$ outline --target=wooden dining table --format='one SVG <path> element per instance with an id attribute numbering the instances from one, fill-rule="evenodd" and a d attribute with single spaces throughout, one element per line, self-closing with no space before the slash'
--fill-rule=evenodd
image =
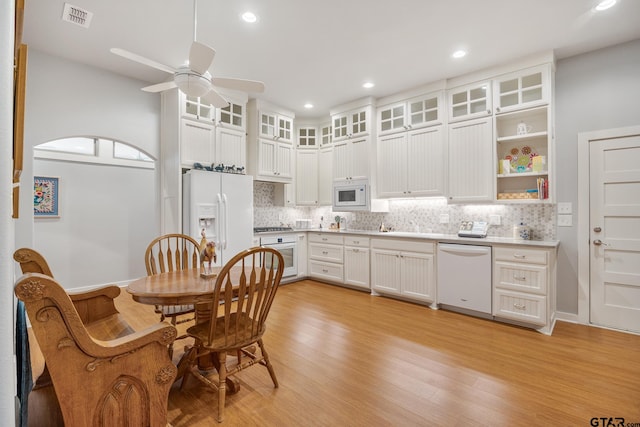
<path id="1" fill-rule="evenodd" d="M 196 268 L 162 273 L 148 276 L 130 282 L 127 287 L 127 292 L 131 294 L 133 300 L 143 304 L 154 305 L 194 305 L 196 309 L 196 322 L 208 320 L 211 313 L 212 296 L 216 282 L 217 276 L 223 267 L 212 267 L 205 271 L 204 267 Z M 217 356 L 213 355 L 205 360 L 198 359 L 199 367 L 204 370 L 219 368 Z M 182 377 L 188 368 L 187 363 L 189 352 L 193 350 L 193 346 L 185 352 L 178 364 L 178 375 L 176 380 Z M 231 393 L 238 392 L 239 384 L 235 378 L 227 378 L 227 390 Z M 233 283 L 237 283 L 242 271 L 241 267 L 235 266 L 230 269 L 230 275 Z M 251 268 L 247 267 L 246 271 L 250 272 Z M 207 276 L 203 277 L 206 271 Z"/>

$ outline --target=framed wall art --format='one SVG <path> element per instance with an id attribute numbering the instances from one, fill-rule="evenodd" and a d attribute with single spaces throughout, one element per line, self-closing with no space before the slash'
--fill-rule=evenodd
<path id="1" fill-rule="evenodd" d="M 52 177 L 34 176 L 34 193 L 33 198 L 34 202 L 34 217 L 59 217 L 59 177 Z"/>

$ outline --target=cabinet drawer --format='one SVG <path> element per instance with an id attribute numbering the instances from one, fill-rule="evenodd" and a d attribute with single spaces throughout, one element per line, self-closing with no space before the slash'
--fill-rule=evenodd
<path id="1" fill-rule="evenodd" d="M 333 262 L 343 264 L 343 246 L 314 243 L 309 243 L 309 257 L 312 259 L 320 260 L 329 262 Z"/>
<path id="2" fill-rule="evenodd" d="M 525 263 L 541 264 L 546 265 L 548 261 L 547 251 L 527 248 L 504 247 L 496 246 L 494 248 L 494 256 L 496 261 L 503 261 Z"/>
<path id="3" fill-rule="evenodd" d="M 369 247 L 369 244 L 370 240 L 368 237 L 360 236 L 344 236 L 344 245 L 346 246 L 365 247 Z"/>
<path id="4" fill-rule="evenodd" d="M 323 243 L 336 244 L 343 245 L 343 235 L 338 235 L 327 233 L 309 233 L 309 242 Z"/>
<path id="5" fill-rule="evenodd" d="M 516 291 L 528 292 L 545 295 L 547 292 L 547 266 L 542 266 L 500 262 L 496 262 L 494 273 L 494 287 L 499 288 L 510 289 Z"/>
<path id="6" fill-rule="evenodd" d="M 427 240 L 423 241 L 394 239 L 379 239 L 375 238 L 371 240 L 371 248 L 394 250 L 404 252 L 433 253 L 435 252 L 435 243 Z"/>
<path id="7" fill-rule="evenodd" d="M 542 325 L 546 325 L 546 311 L 547 301 L 546 297 L 498 289 L 494 289 L 493 311 L 493 315 L 499 317 L 511 319 L 533 324 Z"/>
<path id="8" fill-rule="evenodd" d="M 340 264 L 336 264 L 313 260 L 309 260 L 309 272 L 310 276 L 327 280 L 343 283 L 343 266 Z"/>

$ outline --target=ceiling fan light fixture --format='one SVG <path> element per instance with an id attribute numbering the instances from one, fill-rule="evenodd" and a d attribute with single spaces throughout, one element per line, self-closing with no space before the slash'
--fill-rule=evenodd
<path id="1" fill-rule="evenodd" d="M 185 71 L 179 70 L 175 75 L 174 80 L 179 89 L 188 96 L 193 97 L 201 97 L 208 93 L 211 89 L 211 81 L 204 76 L 192 72 L 188 69 L 184 70 Z"/>

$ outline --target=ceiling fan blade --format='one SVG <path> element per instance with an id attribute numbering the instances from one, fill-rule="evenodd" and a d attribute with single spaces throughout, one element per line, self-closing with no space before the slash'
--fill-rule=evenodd
<path id="1" fill-rule="evenodd" d="M 215 50 L 207 45 L 194 41 L 191 46 L 190 50 L 189 59 L 189 68 L 194 71 L 200 74 L 204 74 L 208 70 L 212 63 L 215 55 Z"/>
<path id="2" fill-rule="evenodd" d="M 216 77 L 212 79 L 212 85 L 235 90 L 247 92 L 257 93 L 261 93 L 265 91 L 265 86 L 263 82 L 258 81 L 241 79 L 231 78 L 224 78 Z"/>
<path id="3" fill-rule="evenodd" d="M 217 92 L 215 90 L 211 89 L 208 93 L 201 98 L 215 107 L 220 108 L 224 108 L 229 105 L 228 101 L 224 98 Z"/>
<path id="4" fill-rule="evenodd" d="M 177 87 L 176 83 L 172 80 L 172 81 L 165 82 L 143 87 L 142 90 L 148 92 L 159 92 Z"/>
<path id="5" fill-rule="evenodd" d="M 110 51 L 115 54 L 122 57 L 130 60 L 171 74 L 175 74 L 175 69 L 166 65 L 162 64 L 141 56 L 125 50 L 118 48 L 111 48 Z"/>

